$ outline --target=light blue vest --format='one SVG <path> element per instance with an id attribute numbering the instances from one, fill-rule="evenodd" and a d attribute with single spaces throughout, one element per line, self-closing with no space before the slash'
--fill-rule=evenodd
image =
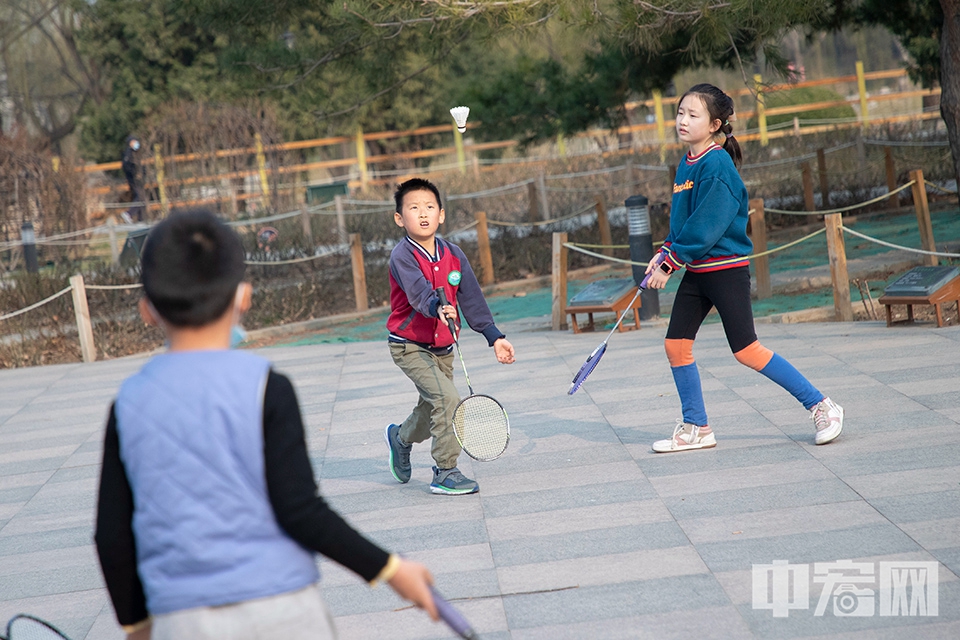
<path id="1" fill-rule="evenodd" d="M 145 592 L 148 610 L 154 614 L 233 603 L 290 592 L 316 582 L 319 578 L 313 555 L 286 535 L 276 522 L 267 491 L 264 466 L 263 399 L 270 364 L 264 359 L 240 351 L 172 352 L 155 357 L 123 383 L 115 404 L 121 456 L 132 490 L 134 503 L 133 529 L 136 541 L 138 569 Z"/>

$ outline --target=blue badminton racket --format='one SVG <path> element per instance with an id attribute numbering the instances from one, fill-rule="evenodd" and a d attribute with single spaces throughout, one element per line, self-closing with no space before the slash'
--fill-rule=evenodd
<path id="1" fill-rule="evenodd" d="M 620 315 L 616 323 L 613 328 L 603 341 L 588 357 L 574 377 L 570 387 L 568 391 L 568 395 L 573 395 L 580 387 L 589 375 L 593 372 L 606 350 L 608 342 L 614 333 L 619 327 L 625 317 L 642 291 L 646 289 L 649 279 L 653 272 L 652 270 L 641 282 L 636 293 L 630 302 Z M 657 266 L 663 259 L 663 255 L 661 252 L 658 256 Z"/>
<path id="2" fill-rule="evenodd" d="M 441 618 L 452 630 L 465 640 L 478 640 L 479 637 L 459 611 L 438 593 L 434 587 L 430 586 L 431 593 L 433 597 L 434 603 Z"/>

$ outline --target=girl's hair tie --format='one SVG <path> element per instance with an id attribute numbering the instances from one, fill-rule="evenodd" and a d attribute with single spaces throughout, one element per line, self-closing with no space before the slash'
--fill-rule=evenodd
<path id="1" fill-rule="evenodd" d="M 732 138 L 733 136 L 733 134 L 731 133 L 726 133 L 725 135 L 727 139 Z"/>

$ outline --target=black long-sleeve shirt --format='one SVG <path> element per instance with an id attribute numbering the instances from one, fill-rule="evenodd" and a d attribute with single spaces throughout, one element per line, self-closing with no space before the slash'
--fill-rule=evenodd
<path id="1" fill-rule="evenodd" d="M 373 580 L 388 562 L 389 554 L 356 531 L 320 497 L 306 447 L 303 424 L 296 395 L 289 378 L 270 370 L 265 390 L 263 418 L 265 473 L 269 498 L 277 522 L 288 535 L 304 547 L 322 554 L 355 572 L 368 581 Z M 124 625 L 135 623 L 148 617 L 144 592 L 137 570 L 136 543 L 132 527 L 134 504 L 132 491 L 121 459 L 115 410 L 112 406 L 106 429 L 96 525 L 95 541 L 104 576 L 119 622 Z"/>

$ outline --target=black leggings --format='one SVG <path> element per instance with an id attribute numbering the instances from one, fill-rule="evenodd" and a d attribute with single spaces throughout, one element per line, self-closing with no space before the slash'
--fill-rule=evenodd
<path id="1" fill-rule="evenodd" d="M 734 268 L 702 273 L 686 271 L 677 291 L 671 312 L 666 338 L 694 340 L 702 323 L 713 307 L 717 308 L 731 351 L 737 353 L 757 340 L 750 297 L 750 274 L 748 265 Z"/>

